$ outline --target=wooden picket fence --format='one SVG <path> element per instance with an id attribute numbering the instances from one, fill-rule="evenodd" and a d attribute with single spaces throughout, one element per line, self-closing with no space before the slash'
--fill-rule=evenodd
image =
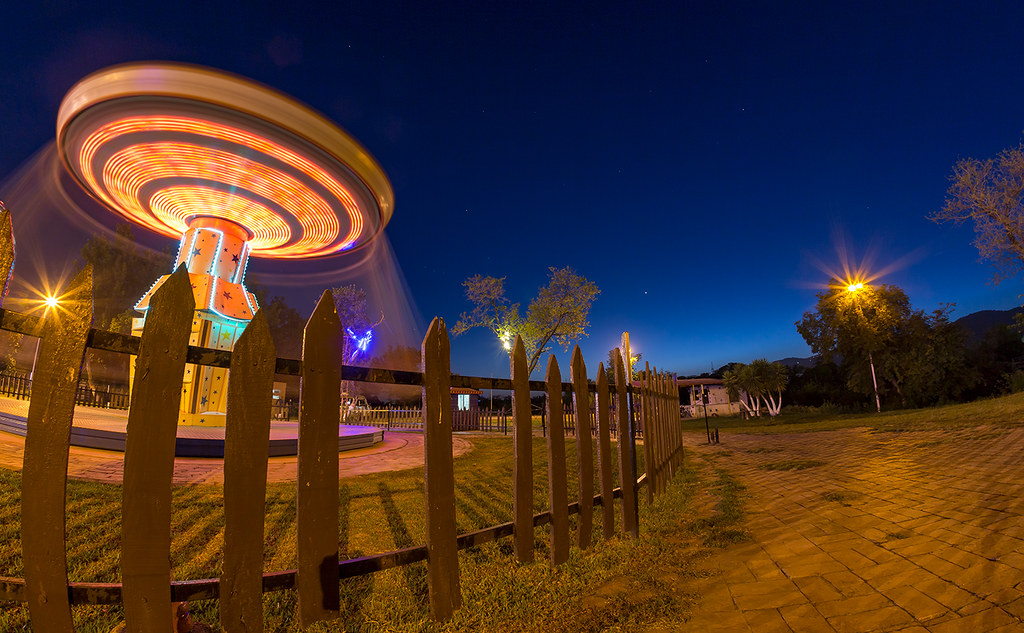
<path id="1" fill-rule="evenodd" d="M 649 497 L 663 490 L 683 460 L 675 379 L 647 370 L 639 386 L 627 386 L 621 356 L 616 358 L 615 385 L 609 385 L 602 364 L 590 384 L 579 348 L 573 352 L 569 383 L 563 383 L 556 359 L 550 358 L 545 381 L 529 381 L 523 342 L 515 341 L 509 380 L 451 375 L 449 338 L 443 319 L 434 318 L 422 343 L 422 373 L 343 366 L 341 329 L 329 291 L 324 293 L 305 328 L 302 361 L 278 358 L 263 314 L 258 312 L 230 352 L 188 346 L 194 302 L 186 271 L 181 267 L 155 294 L 140 338 L 91 329 L 92 280 L 89 268 L 79 274 L 57 310 L 40 317 L 0 309 L 0 329 L 42 336 L 29 409 L 22 476 L 22 541 L 25 579 L 0 578 L 0 600 L 26 602 L 35 632 L 72 631 L 71 604 L 122 604 L 128 632 L 168 631 L 174 602 L 219 598 L 222 629 L 228 633 L 263 631 L 262 593 L 296 588 L 300 626 L 340 617 L 339 580 L 423 561 L 427 563 L 430 613 L 437 619 L 449 618 L 462 602 L 457 551 L 500 538 L 513 537 L 515 558 L 524 563 L 533 561 L 534 528 L 550 524 L 550 563 L 560 565 L 570 556 L 569 514 L 579 514 L 577 546 L 590 547 L 594 506 L 602 507 L 604 539 L 615 535 L 614 499 L 621 499 L 621 526 L 626 535 L 639 535 L 637 489 L 646 483 Z M 339 557 L 339 459 L 336 441 L 342 379 L 422 386 L 423 410 L 426 544 L 345 561 Z M 120 539 L 121 583 L 69 583 L 64 528 L 69 439 L 80 369 L 87 347 L 137 355 L 133 401 L 128 414 Z M 171 493 L 177 411 L 182 376 L 186 363 L 230 368 L 224 464 L 224 546 L 221 578 L 170 581 Z M 513 391 L 513 521 L 464 534 L 456 534 L 450 386 L 504 389 Z M 296 508 L 297 569 L 263 573 L 264 516 L 272 390 L 274 374 L 301 376 Z M 591 433 L 578 434 L 579 488 L 572 504 L 568 499 L 562 393 L 572 393 L 577 418 L 589 422 L 591 394 L 595 400 L 599 493 L 595 494 Z M 533 475 L 530 391 L 547 392 L 549 511 L 533 514 Z M 9 215 L 0 215 L 0 275 L 6 280 L 14 260 Z M 636 477 L 633 409 L 644 423 L 646 474 Z M 612 454 L 609 429 L 612 397 L 621 434 L 616 460 Z M 623 486 L 611 488 L 615 466 Z"/>

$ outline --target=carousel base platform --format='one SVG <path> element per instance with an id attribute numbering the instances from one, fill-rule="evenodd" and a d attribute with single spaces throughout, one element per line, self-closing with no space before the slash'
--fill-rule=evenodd
<path id="1" fill-rule="evenodd" d="M 125 450 L 127 419 L 126 412 L 77 407 L 71 431 L 71 446 L 121 452 Z M 224 458 L 225 427 L 177 426 L 175 456 L 182 457 Z M 298 422 L 271 421 L 269 457 L 293 456 L 297 454 L 298 436 Z M 383 430 L 373 427 L 350 425 L 339 425 L 338 436 L 338 451 L 366 448 L 383 441 Z M 26 432 L 26 417 L 8 412 L 0 412 L 0 431 L 25 436 Z"/>

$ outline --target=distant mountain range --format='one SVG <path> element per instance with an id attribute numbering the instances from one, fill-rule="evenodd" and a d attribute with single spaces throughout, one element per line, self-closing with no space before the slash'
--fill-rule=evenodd
<path id="1" fill-rule="evenodd" d="M 973 346 L 981 342 L 987 332 L 994 327 L 1001 325 L 1013 326 L 1017 314 L 1024 312 L 1024 306 L 1007 310 L 985 310 L 972 313 L 954 321 L 954 324 L 959 325 L 967 334 L 967 346 Z"/>
<path id="2" fill-rule="evenodd" d="M 969 347 L 973 347 L 982 341 L 986 333 L 992 328 L 1000 325 L 1013 326 L 1017 314 L 1024 313 L 1024 306 L 1007 310 L 984 310 L 972 313 L 955 320 L 954 324 L 959 326 L 966 332 L 966 342 Z M 814 367 L 818 362 L 818 358 L 814 356 L 805 358 L 795 357 L 789 357 L 775 361 L 791 369 L 799 366 L 806 367 Z"/>

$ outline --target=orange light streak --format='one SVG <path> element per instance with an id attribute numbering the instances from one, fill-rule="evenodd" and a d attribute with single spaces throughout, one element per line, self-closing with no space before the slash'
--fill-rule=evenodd
<path id="1" fill-rule="evenodd" d="M 292 150 L 253 133 L 217 123 L 178 116 L 132 116 L 103 125 L 89 134 L 79 149 L 77 171 L 93 193 L 124 216 L 164 235 L 179 236 L 186 228 L 190 218 L 200 214 L 222 217 L 245 227 L 252 233 L 252 256 L 298 258 L 335 254 L 353 246 L 364 230 L 364 213 L 349 190 L 321 167 Z M 252 159 L 260 153 L 286 165 L 321 186 L 335 199 L 329 200 L 293 174 Z M 107 157 L 95 173 L 93 162 L 105 144 L 116 140 L 130 143 Z M 250 193 L 275 202 L 301 229 L 298 236 L 276 210 L 245 196 Z M 168 179 L 168 185 L 154 193 L 148 201 L 141 199 L 141 189 L 160 179 Z M 130 144 L 132 134 L 146 132 L 148 141 Z M 234 152 L 222 146 L 225 141 L 242 146 L 245 151 Z M 349 231 L 342 236 L 339 215 L 348 219 Z M 204 146 L 202 138 L 215 139 L 220 147 Z M 152 132 L 171 134 L 162 140 L 152 141 Z M 176 134 L 197 135 L 194 141 Z M 208 181 L 189 185 L 188 179 Z M 211 184 L 223 184 L 223 190 Z"/>

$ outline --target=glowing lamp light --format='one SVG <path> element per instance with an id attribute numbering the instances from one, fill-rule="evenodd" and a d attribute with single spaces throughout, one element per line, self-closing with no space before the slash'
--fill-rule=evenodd
<path id="1" fill-rule="evenodd" d="M 863 287 L 863 283 L 859 282 L 857 283 L 851 284 L 846 288 L 850 292 L 855 292 L 862 289 Z"/>
<path id="2" fill-rule="evenodd" d="M 46 296 L 44 301 L 48 309 L 57 307 L 59 302 L 57 296 Z"/>
<path id="3" fill-rule="evenodd" d="M 503 347 L 506 351 L 510 351 L 512 347 L 511 342 L 511 333 L 505 332 L 498 337 L 501 342 Z"/>

